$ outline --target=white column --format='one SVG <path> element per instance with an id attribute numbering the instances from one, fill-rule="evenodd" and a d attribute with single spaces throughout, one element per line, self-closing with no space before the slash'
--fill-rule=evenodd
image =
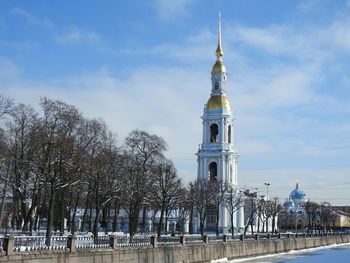
<path id="1" fill-rule="evenodd" d="M 208 168 L 209 162 L 208 158 L 205 158 L 204 161 L 204 167 L 202 175 L 202 179 L 207 179 L 208 177 Z"/>
<path id="2" fill-rule="evenodd" d="M 202 178 L 203 177 L 204 167 L 204 161 L 203 157 L 201 157 L 200 164 L 200 171 L 199 178 Z"/>
<path id="3" fill-rule="evenodd" d="M 220 208 L 220 220 L 219 227 L 223 228 L 227 228 L 228 226 L 227 220 L 228 218 L 228 212 L 226 208 L 223 204 L 221 204 L 219 210 Z"/>
<path id="4" fill-rule="evenodd" d="M 227 156 L 226 161 L 226 167 L 227 171 L 226 174 L 227 179 L 226 182 L 229 183 L 230 183 L 230 156 Z"/>
<path id="5" fill-rule="evenodd" d="M 223 162 L 224 162 L 223 157 L 219 157 L 218 160 L 219 166 L 218 173 L 219 177 L 218 177 L 222 182 L 224 179 L 223 175 L 224 177 Z"/>
<path id="6" fill-rule="evenodd" d="M 220 144 L 222 145 L 224 142 L 224 121 L 222 118 L 219 123 L 220 123 L 220 130 L 219 128 L 220 132 Z"/>
<path id="7" fill-rule="evenodd" d="M 203 119 L 203 135 L 204 133 L 203 138 L 203 144 L 206 145 L 209 143 L 208 140 L 208 128 L 209 130 L 208 125 L 209 127 L 208 122 L 206 119 Z"/>
<path id="8" fill-rule="evenodd" d="M 223 132 L 224 134 L 223 139 L 223 143 L 227 143 L 228 142 L 227 133 L 227 123 L 225 119 L 223 121 L 224 125 L 223 126 Z"/>
<path id="9" fill-rule="evenodd" d="M 203 117 L 202 120 L 202 128 L 203 126 L 202 137 L 203 135 L 202 143 L 205 144 L 206 132 L 206 127 L 205 126 L 206 124 Z"/>
<path id="10" fill-rule="evenodd" d="M 189 223 L 187 220 L 184 225 L 184 230 L 183 228 L 184 233 L 189 233 Z"/>

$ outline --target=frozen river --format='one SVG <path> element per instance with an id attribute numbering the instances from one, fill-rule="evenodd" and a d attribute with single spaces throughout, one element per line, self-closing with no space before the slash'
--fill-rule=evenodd
<path id="1" fill-rule="evenodd" d="M 244 259 L 229 261 L 222 261 L 220 262 L 233 263 L 241 262 L 248 263 L 286 263 L 284 262 L 293 263 L 328 263 L 332 262 L 335 263 L 346 262 L 350 262 L 350 244 L 345 245 L 337 245 L 324 248 L 311 249 L 302 251 L 295 251 L 281 254 L 277 255 L 260 257 L 251 259 Z"/>

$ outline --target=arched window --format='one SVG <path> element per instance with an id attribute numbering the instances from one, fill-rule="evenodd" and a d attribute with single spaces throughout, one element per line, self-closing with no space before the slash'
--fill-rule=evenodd
<path id="1" fill-rule="evenodd" d="M 219 88 L 219 83 L 217 82 L 216 81 L 214 86 L 216 90 L 217 89 Z"/>
<path id="2" fill-rule="evenodd" d="M 228 143 L 231 143 L 231 125 L 229 125 L 228 128 Z"/>
<path id="3" fill-rule="evenodd" d="M 209 165 L 209 181 L 216 181 L 217 179 L 217 163 L 215 162 L 211 162 Z"/>
<path id="4" fill-rule="evenodd" d="M 210 142 L 213 143 L 218 142 L 218 125 L 216 124 L 212 124 L 210 127 Z"/>

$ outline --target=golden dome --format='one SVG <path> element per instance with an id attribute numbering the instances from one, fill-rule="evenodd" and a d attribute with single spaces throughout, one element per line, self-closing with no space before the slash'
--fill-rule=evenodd
<path id="1" fill-rule="evenodd" d="M 213 64 L 212 71 L 214 73 L 226 73 L 226 69 L 224 65 L 223 61 L 219 60 L 218 59 L 214 65 Z"/>
<path id="2" fill-rule="evenodd" d="M 227 97 L 222 95 L 220 96 L 211 96 L 207 103 L 207 109 L 210 110 L 215 110 L 219 109 L 220 110 L 224 110 L 231 111 L 231 106 L 229 101 Z"/>

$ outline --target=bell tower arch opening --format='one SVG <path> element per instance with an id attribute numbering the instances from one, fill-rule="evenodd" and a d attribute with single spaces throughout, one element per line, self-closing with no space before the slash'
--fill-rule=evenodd
<path id="1" fill-rule="evenodd" d="M 218 141 L 219 128 L 217 124 L 213 123 L 215 124 L 210 125 L 210 142 L 213 143 L 217 143 Z"/>
<path id="2" fill-rule="evenodd" d="M 231 143 L 231 133 L 232 135 L 231 130 L 231 125 L 229 125 L 228 128 L 228 143 Z"/>
<path id="3" fill-rule="evenodd" d="M 209 165 L 209 181 L 213 182 L 216 181 L 217 181 L 217 163 L 215 162 L 211 162 Z"/>

